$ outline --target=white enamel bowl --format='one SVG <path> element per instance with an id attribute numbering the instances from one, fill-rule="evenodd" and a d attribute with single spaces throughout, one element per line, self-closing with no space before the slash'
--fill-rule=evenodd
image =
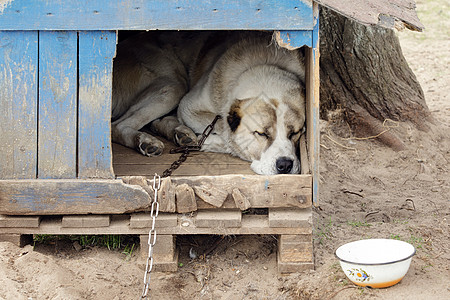
<path id="1" fill-rule="evenodd" d="M 355 284 L 361 286 L 366 286 L 374 288 L 382 288 L 392 286 L 399 282 L 404 277 L 408 270 L 413 256 L 416 250 L 411 244 L 402 241 L 389 239 L 366 239 L 345 244 L 338 248 L 335 253 L 346 276 Z"/>

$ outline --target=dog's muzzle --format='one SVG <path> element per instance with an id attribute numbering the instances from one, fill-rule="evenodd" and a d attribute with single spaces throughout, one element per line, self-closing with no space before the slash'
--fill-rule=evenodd
<path id="1" fill-rule="evenodd" d="M 293 165 L 293 160 L 287 157 L 281 157 L 276 160 L 276 167 L 278 174 L 288 174 L 292 171 Z"/>

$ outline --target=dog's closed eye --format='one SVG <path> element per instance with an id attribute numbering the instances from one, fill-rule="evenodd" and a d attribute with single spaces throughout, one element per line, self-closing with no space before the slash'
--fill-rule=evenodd
<path id="1" fill-rule="evenodd" d="M 269 135 L 268 134 L 264 132 L 254 131 L 253 133 L 259 136 L 265 137 L 265 138 L 269 139 Z"/>

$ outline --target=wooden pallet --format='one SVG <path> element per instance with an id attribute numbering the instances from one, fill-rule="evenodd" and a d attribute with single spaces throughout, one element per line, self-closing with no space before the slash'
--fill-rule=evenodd
<path id="1" fill-rule="evenodd" d="M 230 235 L 267 234 L 279 236 L 278 247 L 278 269 L 280 273 L 287 273 L 300 271 L 314 268 L 313 259 L 311 215 L 311 208 L 299 209 L 269 209 L 266 215 L 245 214 L 238 210 L 202 210 L 187 214 L 160 213 L 156 221 L 157 237 L 157 243 L 154 249 L 154 258 L 157 269 L 165 271 L 176 271 L 178 258 L 175 241 L 176 235 L 201 234 Z M 149 213 L 135 213 L 122 215 L 76 215 L 54 216 L 10 216 L 0 215 L 0 236 L 6 237 L 36 234 L 69 235 L 81 235 L 120 234 L 139 235 L 141 240 L 141 253 L 144 258 L 148 250 L 148 233 L 151 226 L 151 219 Z"/>

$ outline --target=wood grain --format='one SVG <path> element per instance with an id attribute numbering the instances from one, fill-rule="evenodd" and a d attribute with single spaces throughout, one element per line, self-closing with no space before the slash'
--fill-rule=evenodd
<path id="1" fill-rule="evenodd" d="M 77 122 L 77 32 L 71 31 L 41 31 L 39 37 L 39 121 L 38 130 L 39 134 L 38 145 L 38 177 L 43 179 L 56 178 L 76 178 Z"/>
<path id="2" fill-rule="evenodd" d="M 113 57 L 115 56 L 116 44 L 116 32 L 112 31 L 81 31 L 79 35 L 79 84 L 78 129 L 78 178 L 113 178 L 111 140 L 111 128 L 110 124 L 111 112 L 112 70 Z"/>
<path id="3" fill-rule="evenodd" d="M 0 31 L 0 135 L 1 139 L 0 146 L 0 179 L 30 179 L 36 177 L 37 159 L 37 95 L 38 49 L 38 31 L 16 31 L 12 32 Z"/>
<path id="4" fill-rule="evenodd" d="M 261 30 L 268 29 L 300 30 L 313 29 L 312 0 L 219 0 L 207 1 L 177 0 L 157 0 L 151 1 L 129 0 L 116 1 L 104 0 L 80 0 L 64 1 L 50 0 L 46 1 L 36 0 L 15 0 L 9 1 L 2 7 L 0 22 L 0 29 L 17 30 L 150 30 L 158 29 L 163 30 L 197 30 L 208 29 L 212 30 L 233 29 Z"/>

